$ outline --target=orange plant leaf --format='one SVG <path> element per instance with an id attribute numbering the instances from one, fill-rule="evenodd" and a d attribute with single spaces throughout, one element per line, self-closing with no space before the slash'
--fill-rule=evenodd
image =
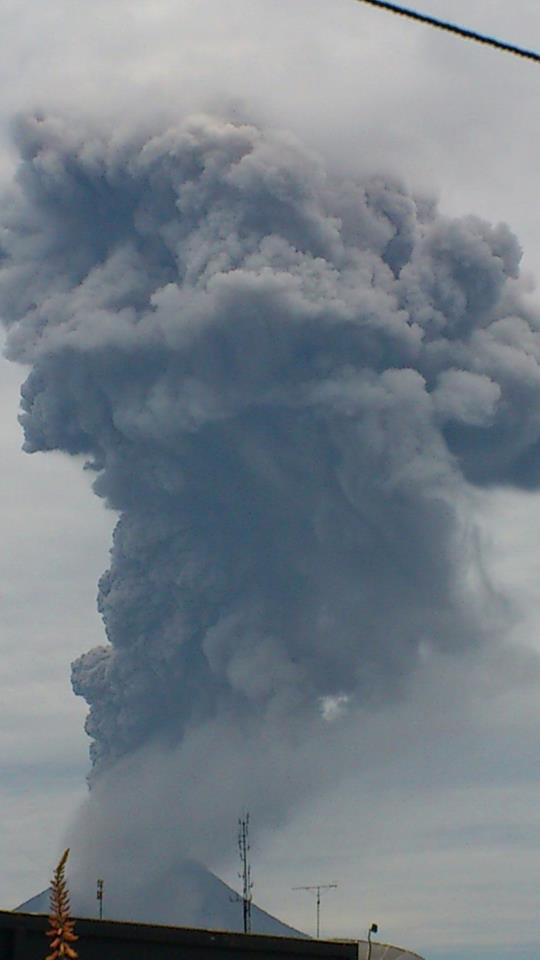
<path id="1" fill-rule="evenodd" d="M 65 868 L 69 852 L 69 847 L 64 853 L 57 866 L 51 884 L 50 909 L 49 924 L 50 928 L 46 932 L 46 936 L 52 940 L 49 946 L 51 951 L 45 960 L 60 960 L 65 957 L 69 960 L 78 960 L 78 953 L 70 944 L 78 939 L 74 932 L 74 922 L 70 915 L 70 906 L 69 895 L 65 878 Z"/>

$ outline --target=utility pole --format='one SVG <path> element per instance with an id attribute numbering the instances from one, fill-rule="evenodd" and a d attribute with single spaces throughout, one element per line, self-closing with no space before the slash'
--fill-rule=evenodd
<path id="1" fill-rule="evenodd" d="M 320 934 L 320 915 L 321 891 L 338 888 L 336 883 L 331 883 L 329 884 L 321 884 L 293 887 L 292 890 L 303 890 L 316 892 L 316 937 L 319 938 Z"/>
<path id="2" fill-rule="evenodd" d="M 249 838 L 249 812 L 246 812 L 244 816 L 239 819 L 238 824 L 238 841 L 241 866 L 241 871 L 238 875 L 242 881 L 243 927 L 245 933 L 251 933 L 251 913 L 252 893 L 253 885 L 251 877 L 251 868 L 249 856 L 250 847 Z"/>
<path id="3" fill-rule="evenodd" d="M 103 893 L 104 883 L 103 879 L 97 879 L 97 887 L 96 898 L 98 902 L 98 909 L 99 919 L 102 920 L 103 918 Z"/>

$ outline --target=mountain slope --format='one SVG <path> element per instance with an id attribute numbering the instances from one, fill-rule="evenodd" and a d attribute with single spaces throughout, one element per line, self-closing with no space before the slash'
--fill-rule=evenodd
<path id="1" fill-rule="evenodd" d="M 212 873 L 199 865 L 191 862 L 182 865 L 181 871 L 175 870 L 174 878 L 170 878 L 164 885 L 160 884 L 160 895 L 158 899 L 155 891 L 147 890 L 143 901 L 139 894 L 132 895 L 129 904 L 126 899 L 122 908 L 119 899 L 112 896 L 112 891 L 106 890 L 104 915 L 108 919 L 125 920 L 236 931 L 242 931 L 242 904 L 235 892 Z M 418 955 L 399 947 L 373 942 L 370 951 L 367 941 L 359 941 L 358 946 L 360 960 L 370 956 L 370 960 L 423 960 Z M 293 937 L 305 937 L 300 932 L 290 927 L 253 905 L 252 910 L 252 932 Z M 49 913 L 49 891 L 45 890 L 16 908 L 16 912 L 37 913 Z M 74 895 L 72 901 L 73 915 L 97 917 L 97 905 L 94 897 L 86 898 Z"/>
<path id="2" fill-rule="evenodd" d="M 207 869 L 193 862 L 182 863 L 182 868 L 161 877 L 158 890 L 154 887 L 149 889 L 131 888 L 127 891 L 114 891 L 105 886 L 104 915 L 109 919 L 178 925 L 235 931 L 243 931 L 242 901 L 232 889 Z M 253 904 L 251 914 L 252 932 L 289 936 L 305 936 L 298 931 L 280 921 Z M 97 916 L 97 907 L 94 891 L 90 897 L 74 891 L 72 897 L 72 911 L 75 916 Z M 49 891 L 45 890 L 17 907 L 15 912 L 47 913 L 49 908 Z"/>

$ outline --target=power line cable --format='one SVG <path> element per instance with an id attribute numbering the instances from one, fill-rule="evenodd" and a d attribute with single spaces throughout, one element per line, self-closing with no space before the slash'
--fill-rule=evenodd
<path id="1" fill-rule="evenodd" d="M 447 21 L 436 18 L 385 0 L 357 0 L 357 2 L 365 3 L 373 6 L 456 35 L 462 38 L 471 40 L 535 62 L 540 62 L 540 53 L 504 42 L 494 37 L 477 32 Z"/>

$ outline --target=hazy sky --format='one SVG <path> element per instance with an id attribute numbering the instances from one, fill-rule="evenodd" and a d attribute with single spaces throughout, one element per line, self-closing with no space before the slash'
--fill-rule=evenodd
<path id="1" fill-rule="evenodd" d="M 240 116 L 252 112 L 276 128 L 288 129 L 324 155 L 329 165 L 345 173 L 397 173 L 415 189 L 438 198 L 443 212 L 476 214 L 511 225 L 523 246 L 525 270 L 540 280 L 540 233 L 533 186 L 539 168 L 540 144 L 535 113 L 540 73 L 534 65 L 413 25 L 349 0 L 99 0 L 90 5 L 78 0 L 32 0 L 24 5 L 4 0 L 0 95 L 0 174 L 8 182 L 16 159 L 9 136 L 12 116 L 29 110 L 84 118 L 112 130 L 169 123 L 189 112 L 223 105 Z M 255 891 L 259 904 L 297 927 L 312 930 L 315 906 L 306 894 L 290 891 L 297 884 L 338 882 L 323 903 L 323 934 L 362 937 L 372 921 L 378 921 L 382 938 L 434 957 L 533 960 L 540 946 L 537 894 L 540 883 L 539 749 L 537 731 L 540 720 L 540 608 L 536 588 L 540 566 L 540 495 L 496 490 L 473 493 L 484 571 L 504 595 L 514 623 L 504 646 L 452 661 L 433 661 L 417 674 L 408 699 L 369 718 L 346 780 L 300 809 L 286 828 L 257 836 L 256 815 L 252 823 Z M 93 495 L 81 465 L 55 454 L 24 456 L 17 419 L 18 389 L 25 372 L 1 360 L 0 430 L 4 481 L 0 509 L 3 538 L 0 619 L 3 658 L 0 808 L 2 815 L 0 901 L 7 909 L 46 885 L 68 822 L 85 793 L 87 741 L 83 732 L 84 704 L 73 696 L 69 682 L 69 662 L 103 638 L 95 606 L 96 579 L 106 566 L 113 519 Z M 423 0 L 422 10 L 540 49 L 540 21 L 535 0 L 447 0 Z M 236 881 L 235 822 L 231 822 L 230 856 L 212 864 L 227 880 Z"/>

